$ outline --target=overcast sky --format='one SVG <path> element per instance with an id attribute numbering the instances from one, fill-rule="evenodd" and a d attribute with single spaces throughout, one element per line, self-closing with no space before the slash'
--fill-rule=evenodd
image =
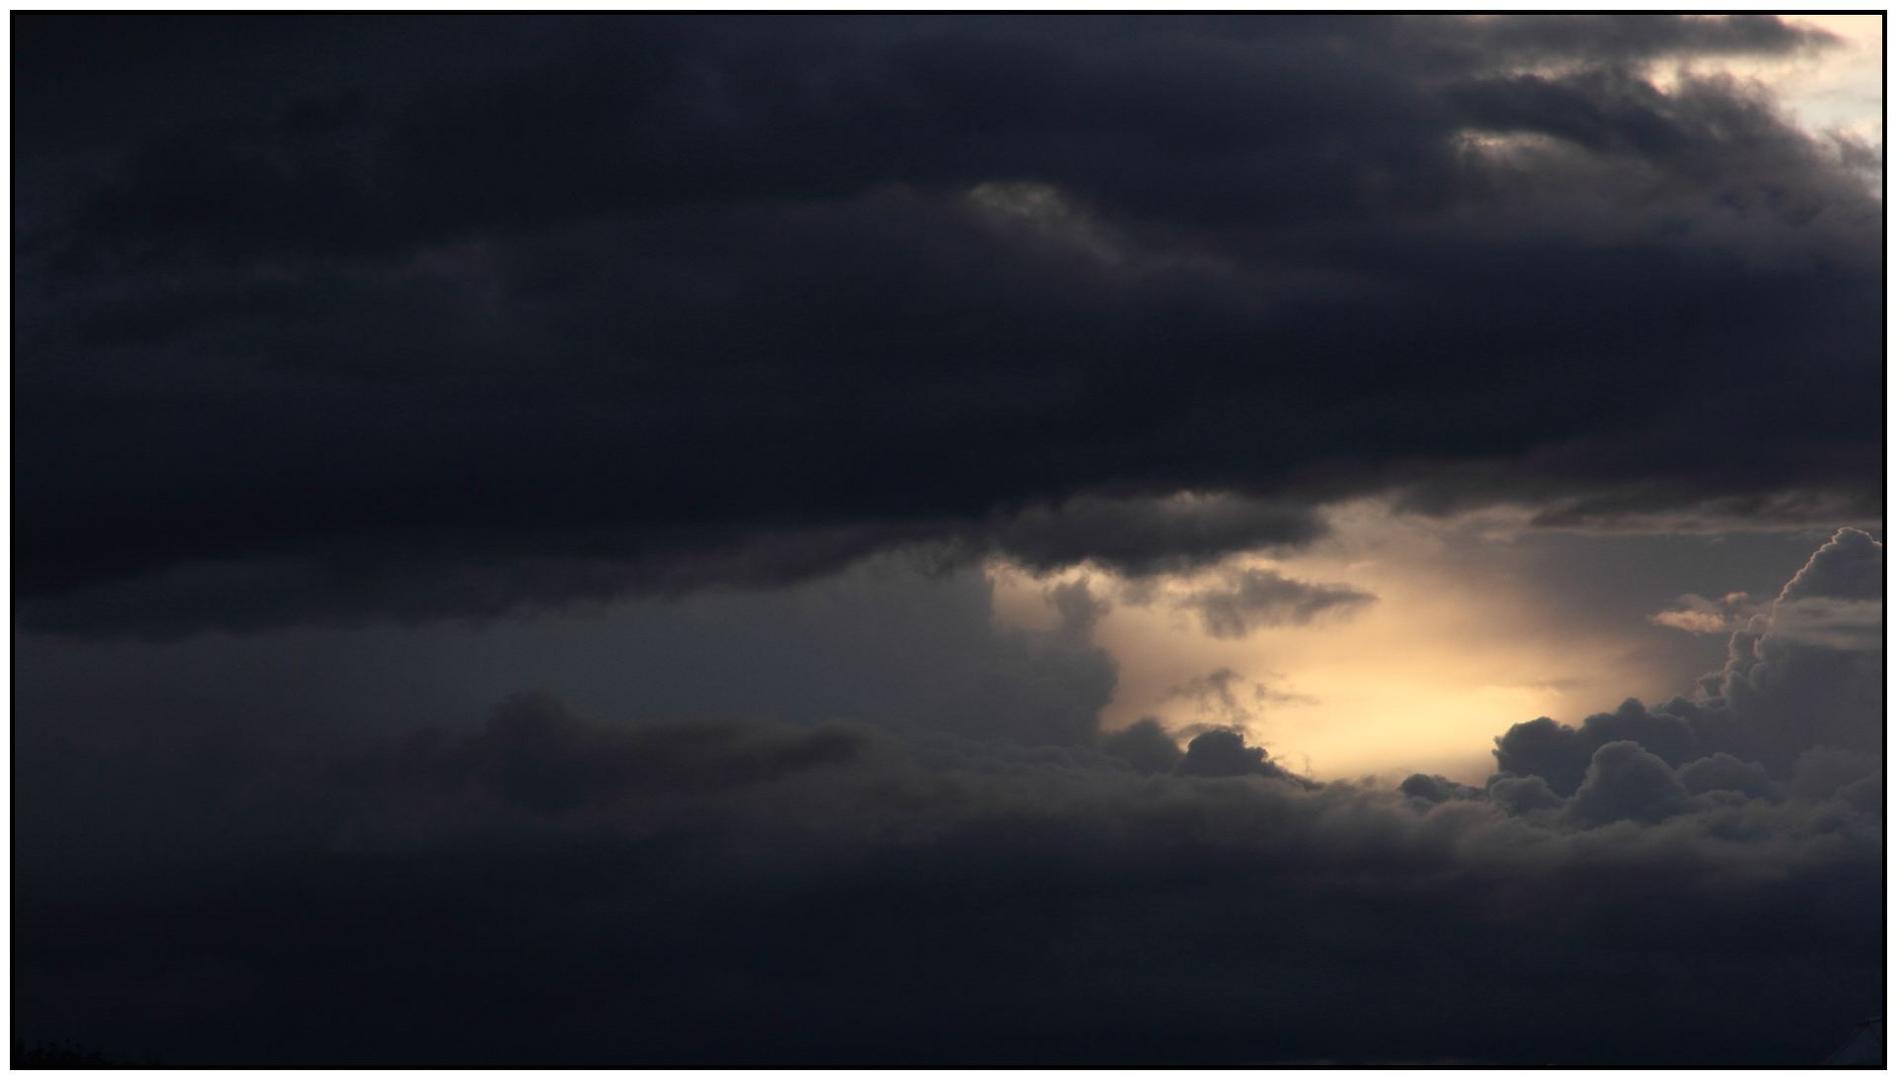
<path id="1" fill-rule="evenodd" d="M 1882 1009 L 1884 277 L 1881 16 L 862 16 L 264 17 L 35 14 L 14 18 L 14 1041 L 177 1065 L 1816 1064 Z"/>

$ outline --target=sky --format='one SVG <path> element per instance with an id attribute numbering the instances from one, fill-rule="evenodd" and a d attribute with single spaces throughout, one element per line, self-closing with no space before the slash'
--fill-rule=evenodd
<path id="1" fill-rule="evenodd" d="M 191 1066 L 1816 1065 L 1885 1008 L 1883 826 L 1884 270 L 1882 16 L 1651 15 L 181 16 L 32 13 L 13 17 L 13 1053 Z"/>

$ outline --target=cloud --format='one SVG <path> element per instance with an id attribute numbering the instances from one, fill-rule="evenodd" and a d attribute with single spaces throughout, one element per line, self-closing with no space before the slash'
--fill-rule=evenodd
<path id="1" fill-rule="evenodd" d="M 1325 526 L 1308 508 L 1221 495 L 1179 494 L 1161 499 L 1078 497 L 1053 505 L 1034 505 L 1000 517 L 975 534 L 973 541 L 1034 571 L 1048 571 L 1087 561 L 1127 577 L 1188 570 L 1217 561 L 1234 551 L 1300 546 L 1325 534 Z"/>
<path id="2" fill-rule="evenodd" d="M 1781 771 L 1800 753 L 1818 745 L 1876 755 L 1883 745 L 1882 581 L 1883 545 L 1861 530 L 1843 529 L 1816 551 L 1774 601 L 1770 610 L 1731 635 L 1726 665 L 1702 681 L 1702 692 L 1708 705 L 1725 713 L 1762 763 Z"/>
<path id="3" fill-rule="evenodd" d="M 506 702 L 476 733 L 410 737 L 345 755 L 326 776 L 277 783 L 296 816 L 274 817 L 270 843 L 229 845 L 180 868 L 124 862 L 24 878 L 17 903 L 22 1030 L 148 1053 L 168 1063 L 521 1062 L 619 1065 L 901 1061 L 1171 1062 L 1472 1060 L 1488 1063 L 1806 1062 L 1827 1053 L 1845 1019 L 1882 1000 L 1882 960 L 1861 946 L 1881 928 L 1881 805 L 1854 792 L 1766 802 L 1726 788 L 1693 798 L 1663 761 L 1623 740 L 1597 751 L 1570 814 L 1517 798 L 1514 815 L 1458 789 L 1446 800 L 1348 784 L 1301 786 L 1272 778 L 1267 759 L 1232 732 L 1201 734 L 1173 773 L 1136 769 L 1104 750 L 916 740 L 887 728 L 745 722 L 604 723 L 544 697 Z M 1628 968 L 1677 1004 L 1663 1011 L 1623 989 Z M 1728 985 L 1773 987 L 1773 994 L 1695 994 L 1711 969 Z M 1358 1017 L 1375 1001 L 1395 1009 L 1392 1022 L 1364 1028 Z M 1402 974 L 1435 958 L 1443 965 L 1431 981 Z M 1532 779 L 1490 786 L 1544 793 Z"/>
<path id="4" fill-rule="evenodd" d="M 1559 794 L 1575 792 L 1598 751 L 1617 740 L 1634 743 L 1675 769 L 1699 757 L 1722 754 L 1762 766 L 1774 777 L 1788 777 L 1802 756 L 1821 747 L 1875 756 L 1882 747 L 1882 544 L 1860 530 L 1843 528 L 1818 549 L 1764 612 L 1752 616 L 1730 635 L 1726 665 L 1702 679 L 1697 693 L 1650 707 L 1630 698 L 1614 712 L 1588 716 L 1578 728 L 1565 727 L 1546 717 L 1515 725 L 1496 741 L 1496 761 L 1501 772 L 1542 778 Z"/>
<path id="5" fill-rule="evenodd" d="M 1101 750 L 1109 756 L 1123 761 L 1141 773 L 1171 773 L 1179 763 L 1182 755 L 1175 739 L 1166 730 L 1156 717 L 1143 717 L 1126 727 L 1103 736 L 1101 740 Z"/>
<path id="6" fill-rule="evenodd" d="M 1535 528 L 1614 535 L 1729 535 L 1740 533 L 1810 530 L 1814 523 L 1854 523 L 1868 527 L 1880 521 L 1881 505 L 1870 492 L 1851 493 L 1803 490 L 1712 497 L 1671 504 L 1664 495 L 1635 488 L 1610 495 L 1558 499 L 1534 512 L 1529 520 Z"/>
<path id="7" fill-rule="evenodd" d="M 1541 777 L 1556 791 L 1567 796 L 1580 787 L 1597 752 L 1609 743 L 1626 742 L 1651 749 L 1669 764 L 1678 765 L 1699 754 L 1700 734 L 1693 722 L 1699 711 L 1689 702 L 1677 700 L 1649 709 L 1637 700 L 1629 698 L 1615 712 L 1589 715 L 1578 728 L 1567 727 L 1545 717 L 1512 726 L 1504 735 L 1497 738 L 1495 754 L 1499 771 L 1515 775 Z"/>
<path id="8" fill-rule="evenodd" d="M 1346 585 L 1298 581 L 1269 570 L 1240 570 L 1227 575 L 1222 585 L 1198 591 L 1179 601 L 1179 607 L 1197 612 L 1207 635 L 1219 638 L 1240 638 L 1260 627 L 1288 624 L 1305 624 L 1325 614 L 1346 615 L 1374 602 L 1376 596 Z"/>
<path id="9" fill-rule="evenodd" d="M 1686 791 L 1696 795 L 1712 791 L 1734 791 L 1753 798 L 1776 798 L 1777 788 L 1761 766 L 1741 760 L 1725 752 L 1716 752 L 1710 756 L 1689 763 L 1679 770 L 1679 778 Z"/>
<path id="10" fill-rule="evenodd" d="M 1405 795 L 1431 803 L 1439 803 L 1454 799 L 1468 799 L 1480 797 L 1483 793 L 1477 789 L 1457 783 L 1439 775 L 1418 774 L 1409 775 L 1397 788 Z"/>
<path id="11" fill-rule="evenodd" d="M 24 813 L 16 911 L 22 1033 L 175 1064 L 483 1063 L 701 1065 L 925 1061 L 931 1064 L 1461 1060 L 1495 1064 L 1791 1064 L 1817 1060 L 1883 999 L 1882 912 L 1882 771 L 1878 755 L 1818 745 L 1783 767 L 1733 751 L 1751 722 L 1712 697 L 1622 707 L 1571 729 L 1542 719 L 1506 732 L 1484 790 L 1423 774 L 1391 786 L 1300 781 L 1237 730 L 1198 729 L 1186 749 L 1154 719 L 1111 733 L 1081 723 L 1105 703 L 1099 683 L 1050 672 L 1055 657 L 1086 673 L 1093 649 L 1069 629 L 1017 636 L 997 628 L 980 582 L 859 572 L 725 617 L 699 596 L 655 642 L 704 624 L 750 664 L 683 671 L 678 707 L 613 718 L 543 694 L 506 699 L 475 728 L 434 725 L 395 736 L 259 730 L 253 719 L 282 709 L 148 711 L 114 729 L 29 712 L 18 743 Z M 1252 707 L 1255 681 L 1222 668 L 1181 687 L 1212 718 Z M 795 673 L 831 670 L 830 697 L 797 707 L 733 709 L 722 685 L 791 695 Z M 1843 535 L 1816 555 L 1807 583 L 1833 579 L 1832 559 L 1876 557 L 1862 539 Z M 685 664 L 659 656 L 623 670 L 652 681 Z M 1704 995 L 1707 976 L 1770 993 Z M 1625 992 L 1628 969 L 1672 1005 Z M 1393 1018 L 1365 1029 L 1358 1018 L 1373 1007 Z"/>
<path id="12" fill-rule="evenodd" d="M 1192 703 L 1196 715 L 1216 726 L 1243 728 L 1256 717 L 1251 704 L 1298 704 L 1310 700 L 1301 696 L 1279 692 L 1228 667 L 1222 667 L 1182 682 L 1168 689 L 1164 695 L 1165 700 L 1180 700 Z M 1249 694 L 1242 691 L 1249 686 Z"/>
<path id="13" fill-rule="evenodd" d="M 1740 591 L 1718 599 L 1711 599 L 1690 593 L 1679 598 L 1680 607 L 1659 612 L 1648 617 L 1650 623 L 1696 634 L 1713 634 L 1730 632 L 1751 613 L 1750 597 Z"/>
<path id="14" fill-rule="evenodd" d="M 1880 598 L 1884 580 L 1883 545 L 1861 529 L 1842 529 L 1817 551 L 1786 585 L 1778 597 L 1779 604 L 1795 603 L 1814 599 L 1867 600 Z"/>
<path id="15" fill-rule="evenodd" d="M 1502 773 L 1492 776 L 1485 790 L 1489 800 L 1509 814 L 1518 815 L 1542 811 L 1557 810 L 1565 806 L 1565 800 L 1551 789 L 1547 781 L 1540 775 L 1517 776 Z"/>
<path id="16" fill-rule="evenodd" d="M 541 815 L 612 809 L 629 794 L 660 795 L 676 792 L 716 792 L 850 763 L 865 751 L 869 738 L 861 730 L 830 724 L 807 729 L 701 721 L 615 729 L 582 721 L 562 701 L 545 694 L 522 694 L 499 705 L 480 732 L 457 741 L 427 731 L 384 759 L 364 759 L 359 771 L 345 766 L 344 782 L 379 787 L 402 798 L 446 787 L 450 792 L 471 785 L 479 796 Z"/>
<path id="17" fill-rule="evenodd" d="M 1290 782 L 1300 786 L 1311 787 L 1312 783 L 1289 772 L 1268 759 L 1268 755 L 1264 747 L 1246 746 L 1243 734 L 1237 731 L 1217 729 L 1201 732 L 1192 739 L 1175 767 L 1177 773 L 1184 776 L 1219 777 L 1261 776 Z"/>
<path id="18" fill-rule="evenodd" d="M 1663 611 L 1650 616 L 1650 621 L 1655 624 L 1698 634 L 1712 634 L 1730 630 L 1727 619 L 1719 613 L 1687 609 Z"/>
<path id="19" fill-rule="evenodd" d="M 1083 640 L 1089 638 L 1098 621 L 1111 611 L 1111 602 L 1092 593 L 1088 581 L 1082 579 L 1050 587 L 1046 593 L 1047 599 L 1059 615 L 1061 631 Z"/>
<path id="20" fill-rule="evenodd" d="M 1572 802 L 1572 811 L 1576 818 L 1592 825 L 1627 819 L 1656 824 L 1687 809 L 1686 790 L 1670 765 L 1632 740 L 1621 740 L 1603 744 L 1594 753 Z"/>
<path id="21" fill-rule="evenodd" d="M 1309 544 L 1333 501 L 1384 492 L 1420 513 L 1520 505 L 1560 528 L 1699 516 L 1801 524 L 1877 517 L 1883 411 L 1862 389 L 1882 373 L 1880 202 L 1833 143 L 1806 135 L 1744 82 L 1659 74 L 1694 56 L 1792 56 L 1828 48 L 1824 36 L 1769 17 L 1179 18 L 1157 35 L 1141 20 L 919 19 L 538 19 L 511 27 L 437 19 L 188 23 L 32 18 L 33 55 L 19 69 L 20 256 L 16 577 L 24 626 L 120 635 L 497 614 L 623 595 L 771 587 L 828 574 L 891 548 L 1139 574 L 1209 566 L 1233 552 Z M 1691 399 L 1715 429 L 1682 427 L 1671 405 Z M 69 87 L 73 56 L 100 74 L 83 94 Z"/>

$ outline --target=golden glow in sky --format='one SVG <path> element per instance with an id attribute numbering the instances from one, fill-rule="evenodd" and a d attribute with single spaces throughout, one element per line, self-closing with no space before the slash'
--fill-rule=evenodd
<path id="1" fill-rule="evenodd" d="M 1700 65 L 1699 70 L 1724 70 L 1741 77 L 1756 78 L 1770 88 L 1802 126 L 1814 132 L 1839 131 L 1868 144 L 1881 147 L 1883 35 L 1881 15 L 1800 14 L 1786 17 L 1792 22 L 1824 29 L 1841 40 L 1835 47 L 1778 58 L 1725 59 Z"/>
<path id="2" fill-rule="evenodd" d="M 1047 597 L 1050 586 L 1082 579 L 1112 606 L 1094 627 L 1094 638 L 1119 664 L 1119 689 L 1102 717 L 1109 730 L 1152 714 L 1176 731 L 1197 724 L 1237 724 L 1287 766 L 1320 779 L 1402 776 L 1422 770 L 1478 783 L 1492 771 L 1491 740 L 1513 724 L 1547 714 L 1570 724 L 1632 696 L 1659 701 L 1690 689 L 1618 634 L 1549 608 L 1533 580 L 1536 566 L 1506 530 L 1395 515 L 1371 501 L 1333 510 L 1333 537 L 1288 558 L 1241 557 L 1199 574 L 1164 578 L 1142 590 L 1097 569 L 1038 578 L 1005 564 L 990 565 L 998 618 L 1019 625 L 1050 627 L 1058 618 Z M 1213 637 L 1195 611 L 1177 602 L 1246 568 L 1269 568 L 1298 581 L 1345 584 L 1376 595 L 1373 603 L 1258 628 L 1241 637 Z M 1205 676 L 1229 670 L 1229 704 L 1207 688 Z"/>

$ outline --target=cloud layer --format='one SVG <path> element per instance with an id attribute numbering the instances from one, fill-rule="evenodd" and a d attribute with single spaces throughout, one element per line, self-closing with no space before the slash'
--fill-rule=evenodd
<path id="1" fill-rule="evenodd" d="M 1657 86 L 1651 73 L 1686 58 L 1823 54 L 1826 37 L 1768 17 L 1012 18 L 231 19 L 41 15 L 22 23 L 17 144 L 16 546 L 22 619 L 48 629 L 145 633 L 499 612 L 633 591 L 661 593 L 812 578 L 891 546 L 923 546 L 952 562 L 1000 552 L 1036 568 L 1086 560 L 1139 573 L 1320 536 L 1325 501 L 1382 490 L 1430 512 L 1513 500 L 1566 524 L 1767 513 L 1783 521 L 1877 514 L 1882 409 L 1862 388 L 1882 371 L 1880 217 L 1861 147 L 1793 128 L 1755 85 L 1703 76 Z M 94 79 L 76 92 L 68 75 L 81 56 Z"/>
<path id="2" fill-rule="evenodd" d="M 1540 719 L 1498 739 L 1499 774 L 1482 789 L 1418 775 L 1398 787 L 1301 781 L 1230 729 L 1201 731 L 1187 746 L 1150 721 L 1115 733 L 1037 719 L 1018 705 L 1063 696 L 1088 717 L 1089 683 L 1035 688 L 1039 664 L 988 663 L 992 722 L 920 707 L 908 719 L 590 718 L 546 694 L 510 698 L 475 729 L 428 729 L 315 755 L 233 740 L 178 751 L 194 773 L 113 740 L 65 752 L 92 765 L 40 790 L 16 900 L 17 1029 L 174 1064 L 860 1065 L 1393 1063 L 1762 1065 L 1817 1062 L 1883 1004 L 1881 720 L 1855 711 L 1804 724 L 1808 708 L 1855 701 L 1842 685 L 1807 698 L 1806 670 L 1869 677 L 1858 637 L 1783 635 L 1777 622 L 1810 601 L 1840 602 L 1881 590 L 1881 544 L 1846 530 L 1819 550 L 1755 627 L 1734 636 L 1737 663 L 1680 703 L 1624 706 L 1571 729 Z M 1086 605 L 1069 595 L 1064 610 L 1083 613 L 1044 633 L 989 630 L 996 656 L 1085 651 Z M 171 818 L 132 822 L 136 801 L 104 799 L 111 768 L 132 768 L 159 784 Z M 173 829 L 171 841 L 107 853 L 98 837 L 138 829 Z"/>

